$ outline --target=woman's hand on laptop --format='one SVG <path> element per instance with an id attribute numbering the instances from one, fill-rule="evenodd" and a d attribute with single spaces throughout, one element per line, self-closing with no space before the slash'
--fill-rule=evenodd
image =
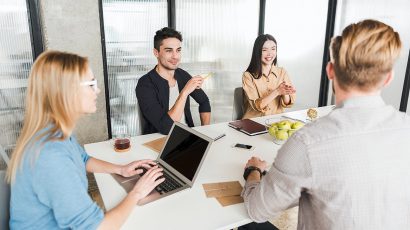
<path id="1" fill-rule="evenodd" d="M 162 174 L 163 169 L 157 166 L 157 165 L 152 167 L 138 180 L 133 189 L 130 193 L 136 197 L 137 201 L 145 197 L 157 186 L 165 180 L 166 179 L 162 177 L 163 173 Z"/>
<path id="2" fill-rule="evenodd" d="M 134 161 L 126 165 L 121 166 L 119 174 L 124 177 L 129 177 L 134 176 L 134 175 L 143 173 L 143 169 L 140 168 L 142 168 L 149 169 L 156 165 L 156 163 L 155 161 L 146 159 L 147 160 L 142 160 Z"/>

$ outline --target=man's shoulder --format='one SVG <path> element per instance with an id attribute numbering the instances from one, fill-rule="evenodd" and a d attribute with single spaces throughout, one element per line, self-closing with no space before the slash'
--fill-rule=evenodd
<path id="1" fill-rule="evenodd" d="M 346 111 L 342 111 L 336 109 L 331 111 L 331 112 L 324 116 L 320 117 L 312 122 L 307 123 L 303 128 L 294 133 L 294 136 L 305 144 L 308 145 L 314 144 L 338 137 L 343 134 L 346 130 L 346 125 L 349 119 L 347 116 L 345 116 Z M 349 114 L 353 117 L 356 115 Z"/>
<path id="2" fill-rule="evenodd" d="M 138 79 L 137 85 L 136 88 L 145 86 L 146 87 L 150 87 L 150 86 L 158 84 L 158 82 L 156 74 L 155 69 L 153 69 Z"/>
<path id="3" fill-rule="evenodd" d="M 294 133 L 294 138 L 298 139 L 305 144 L 308 145 L 321 141 L 326 140 L 324 139 L 329 138 L 329 134 L 335 135 L 338 131 L 338 121 L 333 119 L 329 116 L 325 116 L 305 125 L 303 128 Z"/>
<path id="4" fill-rule="evenodd" d="M 177 76 L 180 77 L 182 77 L 186 79 L 191 78 L 191 75 L 186 71 L 180 68 L 177 68 L 175 71 Z"/>
<path id="5" fill-rule="evenodd" d="M 384 129 L 406 129 L 410 130 L 410 117 L 406 114 L 397 110 L 390 106 L 386 106 L 374 109 L 335 109 L 327 115 L 318 119 L 315 121 L 305 125 L 302 129 L 295 133 L 295 137 L 306 144 L 312 144 L 348 135 L 361 134 L 365 132 L 378 132 Z"/>
<path id="6" fill-rule="evenodd" d="M 148 72 L 138 79 L 139 82 L 142 82 L 150 80 L 151 78 L 154 74 L 154 69 Z"/>

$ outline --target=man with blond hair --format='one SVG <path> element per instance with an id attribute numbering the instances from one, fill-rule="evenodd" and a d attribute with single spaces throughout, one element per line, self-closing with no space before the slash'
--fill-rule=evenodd
<path id="1" fill-rule="evenodd" d="M 266 162 L 253 156 L 246 165 L 247 179 L 242 195 L 249 215 L 255 222 L 262 222 L 273 218 L 286 209 L 299 205 L 298 229 L 410 229 L 410 117 L 383 102 L 380 91 L 393 80 L 393 65 L 399 54 L 401 47 L 400 35 L 386 24 L 373 20 L 365 20 L 345 27 L 341 36 L 334 37 L 330 46 L 331 60 L 327 66 L 327 75 L 332 82 L 336 99 L 336 107 L 330 114 L 307 125 L 292 136 L 280 149 L 274 162 L 268 173 L 262 177 L 262 173 L 266 167 Z"/>

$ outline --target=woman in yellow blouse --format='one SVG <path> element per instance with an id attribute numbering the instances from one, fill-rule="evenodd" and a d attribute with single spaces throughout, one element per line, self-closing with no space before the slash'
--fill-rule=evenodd
<path id="1" fill-rule="evenodd" d="M 243 118 L 250 118 L 274 114 L 281 113 L 283 112 L 285 108 L 291 107 L 295 100 L 296 92 L 285 69 L 277 66 L 277 44 L 275 38 L 271 35 L 265 34 L 257 37 L 254 44 L 251 61 L 247 69 L 242 78 L 243 88 L 245 92 L 245 113 Z"/>

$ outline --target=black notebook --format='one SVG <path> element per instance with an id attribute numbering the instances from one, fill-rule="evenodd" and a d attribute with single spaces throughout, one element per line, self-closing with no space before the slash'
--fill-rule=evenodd
<path id="1" fill-rule="evenodd" d="M 267 127 L 254 121 L 249 119 L 243 119 L 241 120 L 233 121 L 228 123 L 229 126 L 248 135 L 252 136 L 265 133 L 267 132 Z"/>

